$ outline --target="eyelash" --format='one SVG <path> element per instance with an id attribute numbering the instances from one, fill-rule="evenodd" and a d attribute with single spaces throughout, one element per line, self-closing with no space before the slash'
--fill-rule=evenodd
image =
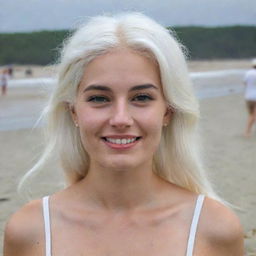
<path id="1" fill-rule="evenodd" d="M 134 99 L 138 98 L 136 99 L 143 98 L 143 100 L 138 100 L 144 102 L 145 102 L 153 100 L 153 97 L 147 94 L 139 94 L 134 97 L 132 98 Z"/>
<path id="2" fill-rule="evenodd" d="M 92 96 L 88 98 L 87 101 L 88 102 L 99 103 L 103 103 L 111 101 L 106 97 L 104 96 Z M 100 99 L 104 101 L 99 101 L 101 102 L 97 101 Z"/>
<path id="3" fill-rule="evenodd" d="M 110 102 L 110 99 L 108 97 L 104 96 L 90 96 L 87 100 L 87 102 L 99 103 L 103 103 Z M 151 96 L 147 94 L 137 94 L 139 95 L 135 95 L 132 99 L 132 101 L 146 102 L 153 100 L 155 99 Z"/>

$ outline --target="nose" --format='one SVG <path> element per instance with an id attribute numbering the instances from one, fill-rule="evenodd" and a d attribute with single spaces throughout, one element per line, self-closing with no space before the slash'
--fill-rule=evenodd
<path id="1" fill-rule="evenodd" d="M 111 117 L 109 122 L 111 126 L 121 129 L 129 127 L 133 124 L 133 119 L 129 110 L 129 106 L 125 103 L 127 102 L 122 101 L 117 103 L 116 104 L 112 111 Z"/>

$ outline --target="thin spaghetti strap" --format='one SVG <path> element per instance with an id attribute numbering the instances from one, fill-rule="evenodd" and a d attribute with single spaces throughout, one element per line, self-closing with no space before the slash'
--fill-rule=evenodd
<path id="1" fill-rule="evenodd" d="M 195 240 L 197 228 L 200 215 L 204 200 L 205 196 L 203 195 L 199 195 L 197 199 L 196 204 L 192 221 L 190 229 L 189 237 L 188 241 L 187 248 L 186 256 L 192 256 L 193 254 L 193 252 Z"/>
<path id="2" fill-rule="evenodd" d="M 43 198 L 43 215 L 44 219 L 45 237 L 45 256 L 51 256 L 51 227 L 50 222 L 49 205 L 49 196 L 47 196 Z"/>

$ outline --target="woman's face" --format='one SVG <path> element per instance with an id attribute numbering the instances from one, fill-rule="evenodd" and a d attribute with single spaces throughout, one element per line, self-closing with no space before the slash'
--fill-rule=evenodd
<path id="1" fill-rule="evenodd" d="M 127 49 L 119 49 L 93 59 L 86 68 L 79 87 L 77 96 L 72 113 L 73 119 L 78 125 L 83 146 L 89 155 L 90 159 L 90 165 L 121 170 L 152 164 L 153 156 L 158 147 L 160 141 L 163 125 L 168 123 L 170 118 L 170 113 L 167 108 L 163 95 L 158 67 L 155 63 L 147 58 Z"/>

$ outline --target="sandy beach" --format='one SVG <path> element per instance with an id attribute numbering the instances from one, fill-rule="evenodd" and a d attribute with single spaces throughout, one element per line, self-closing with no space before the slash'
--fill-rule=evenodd
<path id="1" fill-rule="evenodd" d="M 256 128 L 251 138 L 243 137 L 247 114 L 242 93 L 231 92 L 227 95 L 219 97 L 208 97 L 200 99 L 201 113 L 200 129 L 202 137 L 204 160 L 207 171 L 214 184 L 216 189 L 223 198 L 241 209 L 233 209 L 239 217 L 244 228 L 247 256 L 256 256 L 256 172 Z M 0 97 L 0 124 L 8 123 L 5 129 L 0 130 L 0 247 L 1 252 L 4 226 L 9 216 L 19 208 L 25 202 L 16 192 L 18 182 L 24 173 L 33 165 L 40 154 L 43 147 L 42 132 L 41 127 L 33 129 L 18 124 L 28 124 L 29 117 L 32 123 L 37 118 L 47 99 L 45 92 L 40 88 L 10 88 L 6 97 Z M 52 161 L 36 179 L 31 189 L 32 198 L 38 198 L 54 192 L 62 186 L 63 180 L 60 170 L 56 163 Z M 195 61 L 189 63 L 189 71 L 194 72 L 235 69 L 245 69 L 250 68 L 249 60 L 235 61 L 228 60 L 226 61 Z M 241 76 L 218 78 L 202 80 L 194 80 L 197 87 L 219 87 L 229 84 L 242 85 Z M 48 77 L 53 75 L 53 67 L 33 67 L 33 77 Z M 21 79 L 26 77 L 24 71 L 26 67 L 18 66 L 15 71 L 15 79 Z M 13 127 L 17 124 L 20 129 L 12 129 L 8 127 Z"/>

